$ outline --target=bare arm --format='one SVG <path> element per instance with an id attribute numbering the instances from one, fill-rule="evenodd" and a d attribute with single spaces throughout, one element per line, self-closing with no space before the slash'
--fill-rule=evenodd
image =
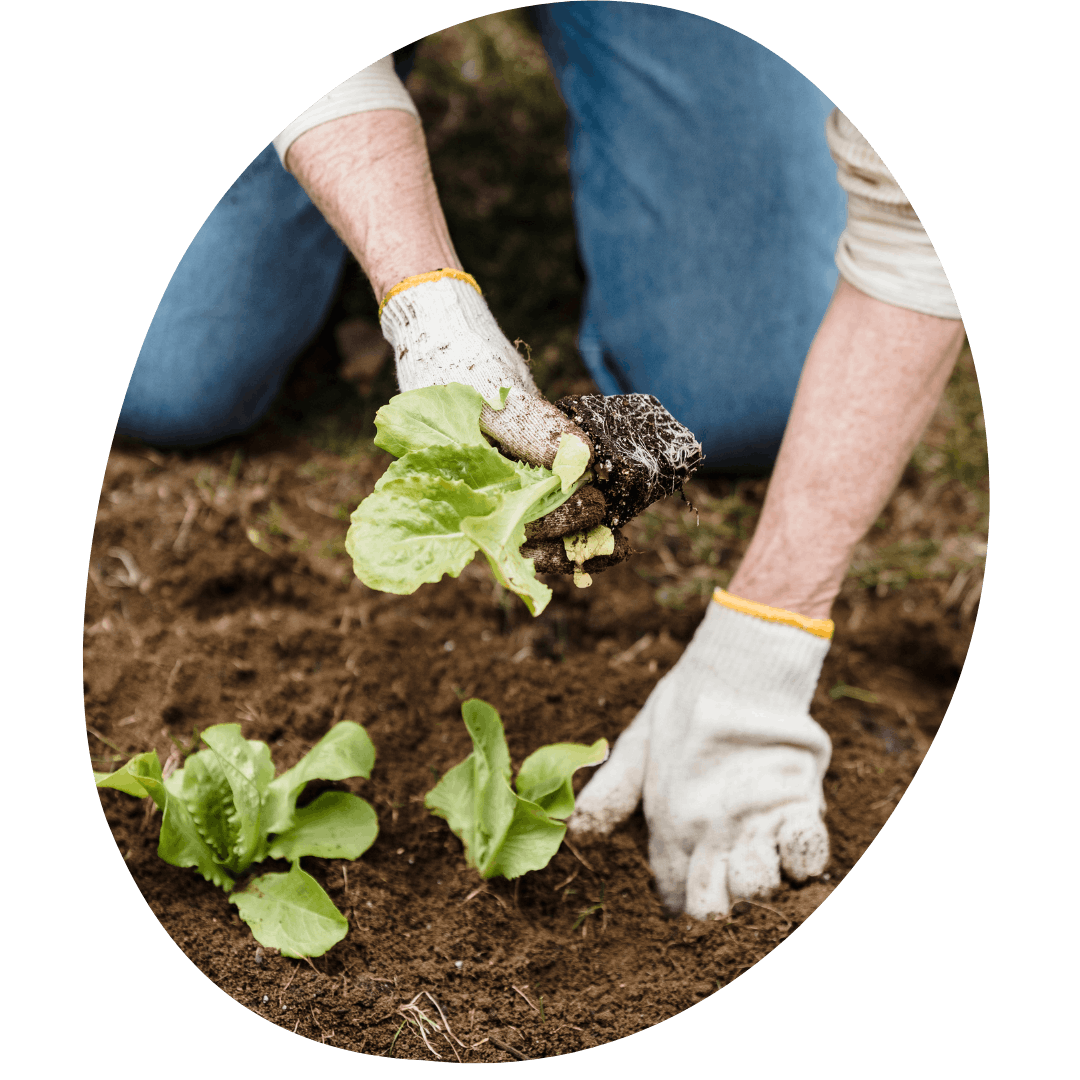
<path id="1" fill-rule="evenodd" d="M 352 114 L 312 128 L 293 141 L 286 156 L 286 165 L 360 263 L 379 298 L 403 278 L 441 268 L 461 269 L 437 196 L 421 126 L 413 116 L 400 110 L 390 109 Z"/>
<path id="2" fill-rule="evenodd" d="M 728 588 L 736 595 L 815 618 L 826 618 L 846 574 L 854 548 L 882 511 L 935 408 L 962 346 L 964 333 L 962 322 L 915 312 L 871 298 L 841 279 L 809 352 L 757 528 L 745 557 Z"/>

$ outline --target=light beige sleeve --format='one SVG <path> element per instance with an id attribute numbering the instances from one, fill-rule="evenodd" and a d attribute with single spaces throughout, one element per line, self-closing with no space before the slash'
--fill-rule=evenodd
<path id="1" fill-rule="evenodd" d="M 387 56 L 354 75 L 319 100 L 287 126 L 273 141 L 283 165 L 288 148 L 300 135 L 314 127 L 332 120 L 355 113 L 387 109 L 396 109 L 408 112 L 420 119 L 418 112 L 408 92 L 394 70 L 392 56 Z"/>
<path id="2" fill-rule="evenodd" d="M 848 197 L 848 220 L 836 251 L 836 262 L 842 278 L 873 298 L 901 307 L 942 318 L 959 319 L 960 314 L 942 266 L 918 218 L 898 184 L 875 151 L 844 114 L 834 108 L 826 123 L 827 142 L 838 167 L 838 178 Z"/>

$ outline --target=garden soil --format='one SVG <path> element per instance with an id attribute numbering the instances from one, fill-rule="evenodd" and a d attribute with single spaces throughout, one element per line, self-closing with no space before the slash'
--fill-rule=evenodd
<path id="1" fill-rule="evenodd" d="M 363 1053 L 445 1061 L 501 1061 L 561 1054 L 620 1038 L 670 1017 L 728 984 L 792 933 L 843 879 L 896 807 L 944 716 L 969 642 L 981 579 L 975 570 L 873 588 L 850 581 L 836 606 L 837 632 L 812 709 L 835 747 L 825 782 L 832 855 L 824 875 L 708 922 L 669 916 L 657 899 L 646 857 L 646 830 L 640 811 L 605 843 L 563 847 L 546 869 L 513 882 L 479 880 L 444 822 L 425 811 L 423 796 L 471 747 L 459 713 L 462 700 L 481 696 L 501 712 L 515 766 L 543 743 L 617 738 L 688 642 L 711 589 L 686 538 L 705 526 L 709 507 L 737 507 L 740 529 L 717 528 L 718 580 L 726 580 L 741 554 L 766 482 L 696 478 L 688 494 L 701 515 L 674 496 L 628 527 L 639 554 L 580 589 L 553 576 L 554 601 L 537 620 L 496 584 L 483 563 L 405 598 L 372 592 L 354 580 L 342 549 L 347 517 L 390 460 L 373 450 L 344 457 L 316 448 L 307 438 L 268 428 L 249 439 L 182 456 L 119 443 L 110 454 L 94 539 L 87 596 L 85 665 L 87 737 L 94 768 L 105 772 L 151 747 L 173 769 L 211 723 L 239 722 L 244 736 L 269 742 L 279 770 L 290 766 L 341 718 L 364 724 L 378 751 L 371 779 L 309 785 L 307 798 L 331 787 L 361 794 L 378 810 L 380 834 L 360 860 L 304 860 L 350 922 L 346 939 L 311 963 L 260 949 L 221 889 L 155 855 L 160 817 L 149 803 L 103 789 L 100 798 L 120 851 L 150 907 L 178 946 L 211 981 L 265 1019 L 307 1038 Z M 947 542 L 975 521 L 971 501 L 956 483 L 929 488 L 910 470 L 879 526 L 886 547 L 931 499 L 937 540 Z M 452 1037 L 423 1028 L 417 1009 L 452 1028 Z"/>

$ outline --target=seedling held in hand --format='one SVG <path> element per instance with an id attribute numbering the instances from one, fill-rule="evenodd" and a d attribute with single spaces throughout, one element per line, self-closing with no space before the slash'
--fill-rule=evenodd
<path id="1" fill-rule="evenodd" d="M 588 448 L 579 438 L 564 435 L 551 470 L 508 459 L 486 441 L 478 423 L 484 399 L 473 388 L 456 383 L 413 390 L 398 395 L 376 413 L 376 444 L 397 457 L 354 513 L 345 543 L 357 577 L 373 590 L 409 595 L 422 584 L 439 581 L 445 574 L 456 578 L 479 549 L 485 554 L 499 583 L 521 597 L 532 614 L 539 614 L 551 599 L 551 590 L 536 579 L 533 563 L 520 554 L 526 524 L 546 515 L 567 500 L 587 480 Z"/>
<path id="2" fill-rule="evenodd" d="M 236 877 L 267 857 L 286 859 L 293 863 L 290 872 L 265 874 L 229 896 L 261 945 L 280 949 L 286 957 L 320 956 L 345 936 L 349 925 L 319 884 L 300 867 L 301 856 L 356 859 L 371 846 L 378 833 L 377 815 L 366 801 L 347 792 L 327 791 L 300 809 L 295 805 L 307 781 L 369 777 L 376 754 L 365 729 L 348 720 L 335 725 L 297 765 L 275 778 L 269 749 L 264 742 L 242 738 L 239 724 L 214 725 L 201 734 L 207 748 L 188 757 L 185 766 L 164 779 L 156 750 L 136 756 L 114 774 L 95 773 L 96 786 L 116 789 L 137 797 L 151 797 L 163 814 L 157 854 L 175 867 L 196 867 L 206 879 L 224 889 L 232 889 Z"/>
<path id="3" fill-rule="evenodd" d="M 466 860 L 485 878 L 500 876 L 511 879 L 546 866 L 560 846 L 566 831 L 564 821 L 574 810 L 572 775 L 580 767 L 602 763 L 608 753 L 608 743 L 602 738 L 590 746 L 566 743 L 549 745 L 532 753 L 521 766 L 515 785 L 511 787 L 511 764 L 501 719 L 493 707 L 477 698 L 463 703 L 462 714 L 474 746 L 472 754 L 449 771 L 425 798 L 425 805 L 436 815 L 444 818 L 465 846 Z"/>

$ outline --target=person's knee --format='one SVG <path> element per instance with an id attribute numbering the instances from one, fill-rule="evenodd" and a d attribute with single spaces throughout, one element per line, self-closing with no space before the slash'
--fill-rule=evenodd
<path id="1" fill-rule="evenodd" d="M 137 366 L 122 407 L 116 432 L 164 448 L 201 446 L 239 434 L 254 425 L 267 411 L 281 380 L 229 378 L 226 371 L 221 378 L 200 377 L 200 373 L 188 371 L 187 378 L 168 377 L 168 373 Z"/>

